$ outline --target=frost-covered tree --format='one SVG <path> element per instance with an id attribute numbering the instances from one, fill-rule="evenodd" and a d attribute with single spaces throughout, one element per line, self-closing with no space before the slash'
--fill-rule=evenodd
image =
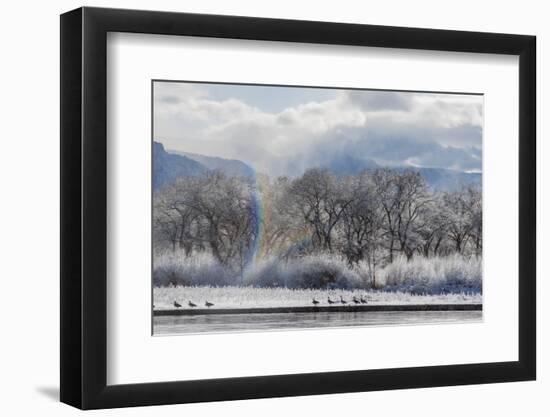
<path id="1" fill-rule="evenodd" d="M 156 235 L 164 235 L 171 239 L 173 235 L 188 254 L 194 249 L 202 250 L 207 248 L 221 264 L 238 268 L 241 273 L 256 237 L 257 209 L 254 197 L 253 185 L 249 179 L 234 177 L 228 178 L 221 172 L 213 171 L 198 177 L 186 177 L 159 192 L 155 199 L 155 219 Z M 162 231 L 168 228 L 168 232 Z"/>
<path id="2" fill-rule="evenodd" d="M 373 179 L 379 198 L 381 208 L 383 212 L 386 241 L 388 250 L 389 262 L 392 262 L 396 251 L 403 253 L 409 260 L 413 255 L 421 242 L 418 235 L 420 221 L 427 210 L 431 200 L 430 194 L 424 178 L 417 171 L 400 171 L 388 169 L 380 169 L 373 174 Z"/>
<path id="3" fill-rule="evenodd" d="M 445 193 L 443 200 L 443 206 L 448 222 L 447 231 L 448 237 L 454 246 L 454 250 L 459 254 L 463 254 L 467 248 L 468 242 L 472 237 L 477 250 L 480 254 L 481 248 L 481 193 L 477 192 L 474 187 L 466 186 L 456 191 Z"/>
<path id="4" fill-rule="evenodd" d="M 153 209 L 154 213 L 154 238 L 158 241 L 162 241 L 162 237 L 169 241 L 173 251 L 177 248 L 184 249 L 187 254 L 191 253 L 194 244 L 201 240 L 197 227 L 197 221 L 199 214 L 191 204 L 192 192 L 193 190 L 189 181 L 179 181 L 166 187 L 162 193 L 157 193 L 155 197 Z"/>
<path id="5" fill-rule="evenodd" d="M 298 178 L 293 181 L 289 191 L 304 220 L 311 228 L 313 232 L 312 241 L 316 248 L 330 252 L 333 252 L 333 237 L 335 228 L 347 206 L 351 203 L 349 197 L 345 194 L 342 180 L 334 175 L 327 169 L 310 169 L 304 173 L 302 177 Z"/>
<path id="6" fill-rule="evenodd" d="M 474 249 L 474 252 L 477 257 L 481 256 L 482 252 L 482 198 L 481 187 L 469 186 L 467 192 L 469 204 L 470 218 L 472 225 L 469 235 Z"/>
<path id="7" fill-rule="evenodd" d="M 259 244 L 257 256 L 266 257 L 288 252 L 293 246 L 303 236 L 308 234 L 308 227 L 301 216 L 300 210 L 290 192 L 291 180 L 286 177 L 281 177 L 277 178 L 272 181 L 265 175 L 259 174 L 256 179 L 256 186 L 257 198 L 261 206 L 260 227 L 261 238 Z"/>
<path id="8" fill-rule="evenodd" d="M 421 224 L 416 228 L 420 243 L 418 249 L 419 253 L 425 257 L 437 256 L 444 253 L 447 247 L 445 243 L 447 235 L 448 220 L 445 212 L 443 208 L 443 198 L 441 194 L 436 194 L 423 211 L 420 221 Z"/>
<path id="9" fill-rule="evenodd" d="M 339 229 L 343 241 L 341 250 L 351 264 L 363 261 L 367 266 L 373 287 L 375 286 L 376 276 L 376 269 L 380 262 L 382 236 L 383 216 L 378 195 L 370 174 L 366 171 L 356 176 L 350 176 L 345 179 L 345 188 L 346 200 L 350 202 L 344 209 L 341 218 Z"/>
<path id="10" fill-rule="evenodd" d="M 228 176 L 218 171 L 208 171 L 198 176 L 183 177 L 155 192 L 153 206 L 153 237 L 155 251 L 170 250 L 174 256 L 188 257 L 202 252 L 235 276 L 241 275 L 254 260 L 269 259 L 287 262 L 304 256 L 338 256 L 352 268 L 366 269 L 371 283 L 376 284 L 377 269 L 384 268 L 398 257 L 408 262 L 415 256 L 432 257 L 457 254 L 466 257 L 480 257 L 482 253 L 482 196 L 480 187 L 469 185 L 452 192 L 438 193 L 428 188 L 424 179 L 417 171 L 388 169 L 368 170 L 355 175 L 339 176 L 326 169 L 311 169 L 294 179 L 283 177 L 271 179 L 265 175 L 259 174 L 253 179 L 246 177 Z"/>

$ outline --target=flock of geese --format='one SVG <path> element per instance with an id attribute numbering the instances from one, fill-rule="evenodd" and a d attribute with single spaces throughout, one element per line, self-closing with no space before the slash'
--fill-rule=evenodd
<path id="1" fill-rule="evenodd" d="M 339 300 L 333 300 L 329 297 L 327 297 L 327 302 L 329 305 L 340 304 L 345 305 L 349 303 L 360 304 L 367 304 L 369 301 L 362 296 L 358 299 L 355 295 L 351 301 L 346 301 L 341 295 Z M 196 308 L 198 305 L 194 303 L 189 299 L 187 305 L 191 308 Z M 176 309 L 184 307 L 174 299 L 173 305 Z M 205 307 L 209 308 L 215 305 L 215 304 L 206 300 L 204 304 Z M 313 298 L 311 303 L 315 306 L 322 303 L 314 298 Z"/>
<path id="2" fill-rule="evenodd" d="M 352 302 L 355 304 L 367 304 L 368 302 L 369 301 L 362 296 L 358 299 L 355 295 L 350 302 L 346 300 L 341 296 L 340 295 L 340 300 L 333 300 L 329 297 L 327 297 L 327 303 L 330 305 L 337 304 L 341 304 L 345 305 Z M 322 303 L 314 298 L 312 300 L 312 304 L 316 306 L 317 305 Z"/>
<path id="3" fill-rule="evenodd" d="M 215 305 L 215 304 L 208 301 L 205 301 L 205 307 L 209 308 Z M 188 302 L 188 306 L 192 308 L 198 307 L 196 306 L 198 305 L 189 300 Z M 175 308 L 181 308 L 182 306 L 183 305 L 179 304 L 175 299 L 173 304 Z"/>

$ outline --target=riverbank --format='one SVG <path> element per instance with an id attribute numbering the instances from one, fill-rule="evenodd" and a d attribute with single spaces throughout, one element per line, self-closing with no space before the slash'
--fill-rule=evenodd
<path id="1" fill-rule="evenodd" d="M 153 301 L 155 314 L 162 311 L 197 311 L 202 312 L 226 310 L 236 311 L 241 310 L 249 311 L 253 309 L 306 309 L 302 311 L 324 311 L 328 309 L 335 311 L 368 311 L 373 308 L 394 308 L 405 306 L 425 306 L 482 305 L 482 294 L 464 291 L 445 294 L 418 294 L 402 291 L 358 290 L 329 290 L 311 289 L 263 288 L 230 286 L 224 287 L 197 286 L 193 287 L 183 286 L 175 287 L 154 287 L 153 292 Z M 209 308 L 206 303 L 210 304 Z"/>
<path id="2" fill-rule="evenodd" d="M 425 311 L 482 311 L 482 304 L 409 304 L 407 305 L 343 305 L 312 307 L 284 307 L 262 308 L 235 308 L 231 309 L 213 308 L 173 309 L 157 310 L 153 310 L 153 316 L 191 316 L 204 315 L 227 314 L 271 314 L 294 313 L 342 312 L 347 313 L 372 312 L 402 312 Z"/>

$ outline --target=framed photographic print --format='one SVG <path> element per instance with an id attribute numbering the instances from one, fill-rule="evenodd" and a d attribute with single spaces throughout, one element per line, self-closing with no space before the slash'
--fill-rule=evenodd
<path id="1" fill-rule="evenodd" d="M 82 8 L 61 15 L 61 401 L 85 409 L 531 380 L 536 376 L 535 257 L 535 37 L 528 36 L 227 16 L 90 8 Z"/>

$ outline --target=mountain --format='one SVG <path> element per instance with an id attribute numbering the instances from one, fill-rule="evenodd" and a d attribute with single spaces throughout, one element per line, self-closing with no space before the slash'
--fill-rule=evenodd
<path id="1" fill-rule="evenodd" d="M 163 145 L 158 142 L 153 142 L 153 189 L 156 190 L 167 184 L 172 182 L 179 177 L 196 176 L 207 171 L 209 169 L 195 160 L 182 155 L 178 155 L 166 152 Z"/>
<path id="2" fill-rule="evenodd" d="M 161 143 L 153 142 L 153 188 L 156 190 L 180 177 L 195 176 L 211 170 L 220 170 L 228 176 L 236 176 L 253 177 L 255 173 L 254 169 L 240 160 L 227 159 L 177 151 L 166 151 Z M 481 185 L 482 173 L 470 173 L 442 168 L 393 167 L 398 170 L 410 170 L 418 172 L 424 177 L 429 186 L 438 191 L 453 191 L 464 185 L 475 184 Z M 358 173 L 365 170 L 373 170 L 382 167 L 371 159 L 364 159 L 349 155 L 338 155 L 312 166 L 319 166 L 329 169 L 337 175 L 349 175 Z"/>
<path id="3" fill-rule="evenodd" d="M 453 191 L 458 189 L 464 185 L 481 185 L 482 181 L 482 173 L 471 173 L 440 168 L 411 168 L 414 170 L 418 171 L 425 179 L 428 184 L 434 189 L 442 191 Z"/>
<path id="4" fill-rule="evenodd" d="M 229 177 L 237 176 L 252 177 L 255 175 L 255 170 L 245 163 L 239 160 L 230 159 L 226 159 L 218 157 L 214 157 L 191 153 L 170 150 L 171 153 L 189 158 L 197 162 L 211 170 L 219 170 Z"/>
<path id="5" fill-rule="evenodd" d="M 329 169 L 335 173 L 341 175 L 348 175 L 357 173 L 366 170 L 376 169 L 381 167 L 373 160 L 369 159 L 357 158 L 353 156 L 349 155 L 344 155 L 342 156 L 334 157 L 329 161 L 323 164 L 322 163 L 323 168 Z"/>
<path id="6" fill-rule="evenodd" d="M 428 168 L 404 167 L 392 167 L 400 171 L 409 170 L 419 172 L 424 178 L 429 186 L 435 190 L 444 191 L 454 191 L 464 185 L 475 184 L 481 184 L 482 177 L 482 173 L 470 173 L 442 168 Z M 364 159 L 349 155 L 339 155 L 320 165 L 324 168 L 329 169 L 337 175 L 353 175 L 365 170 L 374 170 L 382 167 L 378 163 L 371 159 Z"/>

